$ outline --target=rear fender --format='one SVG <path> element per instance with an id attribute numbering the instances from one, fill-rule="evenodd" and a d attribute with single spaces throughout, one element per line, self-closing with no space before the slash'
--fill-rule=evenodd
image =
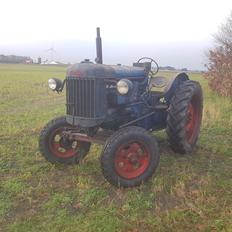
<path id="1" fill-rule="evenodd" d="M 178 87 L 179 86 L 185 81 L 189 80 L 189 78 L 187 74 L 183 72 L 184 73 L 180 73 L 173 77 L 169 82 L 165 89 L 165 92 L 164 97 L 166 101 L 168 104 L 169 106 L 172 96 L 173 96 L 175 92 Z"/>

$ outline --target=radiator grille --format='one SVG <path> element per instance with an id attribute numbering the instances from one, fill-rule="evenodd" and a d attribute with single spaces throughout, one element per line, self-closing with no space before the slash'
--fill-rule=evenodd
<path id="1" fill-rule="evenodd" d="M 89 118 L 98 118 L 105 114 L 105 85 L 103 80 L 94 79 L 90 78 L 82 78 L 84 79 L 73 77 L 68 77 L 66 80 L 66 99 L 67 114 L 78 117 Z"/>

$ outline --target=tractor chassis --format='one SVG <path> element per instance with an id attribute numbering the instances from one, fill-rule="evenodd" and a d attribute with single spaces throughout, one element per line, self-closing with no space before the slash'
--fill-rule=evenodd
<path id="1" fill-rule="evenodd" d="M 107 139 L 108 138 L 115 132 L 111 130 L 106 130 L 100 129 L 95 133 L 92 135 L 88 135 L 88 133 L 82 132 L 84 133 L 80 133 L 80 131 L 78 131 L 71 129 L 66 129 L 66 130 L 62 132 L 62 137 L 69 140 L 74 141 L 80 141 L 94 143 L 104 145 Z M 158 105 L 158 108 L 154 107 L 154 111 L 153 111 L 138 118 L 122 125 L 118 128 L 122 129 L 122 128 L 130 126 L 150 116 L 151 116 L 157 112 L 156 110 L 167 110 L 168 107 L 164 104 L 162 105 Z"/>
<path id="2" fill-rule="evenodd" d="M 102 145 L 104 145 L 108 137 L 109 138 L 113 133 L 113 131 L 107 130 L 99 130 L 95 135 L 91 136 L 88 135 L 83 133 L 76 132 L 72 130 L 67 130 L 62 133 L 62 137 L 72 141 L 80 141 L 94 143 Z"/>

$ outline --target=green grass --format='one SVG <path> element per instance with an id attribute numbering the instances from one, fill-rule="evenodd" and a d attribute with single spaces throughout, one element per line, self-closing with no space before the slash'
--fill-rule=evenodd
<path id="1" fill-rule="evenodd" d="M 92 145 L 90 153 L 78 166 L 55 166 L 45 161 L 38 151 L 38 136 L 44 124 L 56 116 L 63 115 L 65 111 L 65 95 L 53 93 L 47 89 L 47 79 L 51 77 L 65 78 L 65 67 L 28 65 L 0 65 L 0 192 L 0 231 L 69 231 L 135 231 L 232 231 L 232 116 L 232 102 L 227 98 L 219 97 L 208 89 L 206 80 L 202 78 L 201 74 L 189 74 L 192 79 L 200 81 L 204 91 L 204 114 L 201 135 L 196 151 L 191 155 L 182 156 L 172 152 L 167 144 L 165 132 L 153 133 L 158 137 L 161 153 L 161 160 L 158 170 L 148 183 L 134 189 L 118 189 L 106 182 L 101 173 L 99 162 L 101 147 L 96 145 Z M 166 73 L 167 77 L 172 74 Z"/>

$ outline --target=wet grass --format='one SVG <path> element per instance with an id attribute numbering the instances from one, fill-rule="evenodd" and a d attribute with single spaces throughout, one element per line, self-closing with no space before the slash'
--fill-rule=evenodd
<path id="1" fill-rule="evenodd" d="M 219 97 L 208 89 L 206 80 L 202 78 L 201 74 L 190 74 L 191 78 L 201 82 L 204 92 L 204 114 L 201 135 L 196 151 L 191 155 L 183 156 L 173 153 L 168 146 L 165 132 L 154 133 L 159 142 L 161 150 L 161 159 L 159 167 L 156 173 L 149 182 L 139 187 L 131 189 L 117 189 L 106 182 L 101 173 L 99 162 L 101 147 L 96 145 L 92 145 L 90 153 L 78 166 L 54 166 L 45 161 L 39 153 L 37 144 L 39 132 L 46 122 L 57 116 L 65 114 L 65 94 L 58 95 L 47 90 L 47 78 L 52 77 L 64 78 L 66 68 L 54 66 L 20 65 L 0 65 L 0 191 L 0 231 L 107 231 L 228 231 L 232 231 L 232 167 L 232 102 L 226 98 Z"/>

